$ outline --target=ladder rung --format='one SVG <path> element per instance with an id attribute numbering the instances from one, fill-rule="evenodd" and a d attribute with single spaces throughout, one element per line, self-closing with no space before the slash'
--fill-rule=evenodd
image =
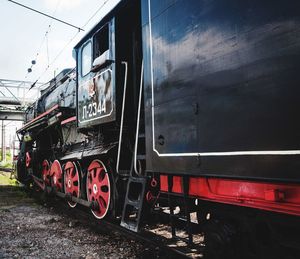
<path id="1" fill-rule="evenodd" d="M 130 170 L 119 170 L 120 175 L 121 174 L 128 175 L 130 172 Z"/>
<path id="2" fill-rule="evenodd" d="M 142 200 L 137 200 L 135 201 L 128 199 L 126 203 L 124 204 L 127 205 L 127 204 L 132 206 L 136 208 L 138 208 L 139 207 Z"/>
<path id="3" fill-rule="evenodd" d="M 121 221 L 120 225 L 125 228 L 135 232 L 138 232 L 138 225 L 129 221 Z"/>
<path id="4" fill-rule="evenodd" d="M 137 183 L 146 184 L 146 182 L 147 178 L 145 177 L 130 177 L 129 180 L 130 183 Z"/>
<path id="5" fill-rule="evenodd" d="M 146 155 L 137 155 L 137 159 L 140 160 L 145 160 L 146 159 Z"/>

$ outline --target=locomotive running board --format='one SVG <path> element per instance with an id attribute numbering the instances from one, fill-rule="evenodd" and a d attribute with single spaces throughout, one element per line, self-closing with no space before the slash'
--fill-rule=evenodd
<path id="1" fill-rule="evenodd" d="M 125 228 L 135 232 L 139 232 L 139 230 L 141 218 L 145 193 L 147 178 L 145 177 L 136 177 L 130 176 L 129 180 L 128 181 L 127 188 L 124 205 L 122 215 L 121 223 L 120 225 Z"/>
<path id="2" fill-rule="evenodd" d="M 57 104 L 51 108 L 33 119 L 25 124 L 21 129 L 17 130 L 17 134 L 38 128 L 47 127 L 52 125 L 63 120 L 67 117 L 70 117 L 74 113 L 73 109 L 65 107 L 61 107 Z"/>

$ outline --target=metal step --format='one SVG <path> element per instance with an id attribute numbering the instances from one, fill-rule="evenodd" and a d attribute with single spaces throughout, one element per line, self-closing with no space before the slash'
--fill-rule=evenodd
<path id="1" fill-rule="evenodd" d="M 121 226 L 132 231 L 137 232 L 139 231 L 142 212 L 145 194 L 147 179 L 146 177 L 135 177 L 131 176 L 128 181 L 126 194 L 125 199 L 122 216 L 121 222 Z"/>

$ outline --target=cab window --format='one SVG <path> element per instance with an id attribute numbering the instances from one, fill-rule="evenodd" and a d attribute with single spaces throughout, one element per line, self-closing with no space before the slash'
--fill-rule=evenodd
<path id="1" fill-rule="evenodd" d="M 91 69 L 92 63 L 92 45 L 90 41 L 83 46 L 81 54 L 81 76 L 83 77 L 89 73 Z"/>
<path id="2" fill-rule="evenodd" d="M 109 28 L 107 23 L 104 27 L 103 27 L 95 34 L 94 39 L 94 58 L 96 58 L 102 55 L 105 51 L 109 49 Z"/>

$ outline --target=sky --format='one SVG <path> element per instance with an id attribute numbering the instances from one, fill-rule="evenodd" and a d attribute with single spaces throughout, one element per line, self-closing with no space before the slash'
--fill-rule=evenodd
<path id="1" fill-rule="evenodd" d="M 8 79 L 32 81 L 46 82 L 53 78 L 54 74 L 58 74 L 62 69 L 75 66 L 75 61 L 72 56 L 72 50 L 74 46 L 103 16 L 106 12 L 116 4 L 120 0 L 107 0 L 104 5 L 104 0 L 14 0 L 17 2 L 53 16 L 72 24 L 78 27 L 82 28 L 101 6 L 103 6 L 84 28 L 85 31 L 78 33 L 77 29 L 58 22 L 14 4 L 6 0 L 0 0 L 0 29 L 1 33 L 0 52 L 0 79 Z M 36 64 L 32 66 L 32 73 L 27 73 L 27 69 L 31 66 L 31 60 L 36 60 Z M 57 56 L 61 51 L 62 53 L 57 59 Z"/>
<path id="2" fill-rule="evenodd" d="M 15 0 L 15 1 L 70 23 L 85 30 L 78 33 L 78 30 L 26 9 L 6 0 L 0 0 L 0 79 L 27 81 L 35 82 L 38 78 L 40 83 L 46 83 L 65 68 L 71 68 L 75 66 L 75 61 L 72 56 L 72 49 L 76 44 L 90 29 L 96 25 L 107 12 L 117 4 L 120 0 Z M 22 123 L 18 122 L 5 121 L 6 129 L 6 143 L 10 142 L 15 136 L 15 129 L 21 127 Z M 27 69 L 31 67 L 31 60 L 35 60 L 36 64 L 32 66 L 32 72 L 27 74 Z"/>

